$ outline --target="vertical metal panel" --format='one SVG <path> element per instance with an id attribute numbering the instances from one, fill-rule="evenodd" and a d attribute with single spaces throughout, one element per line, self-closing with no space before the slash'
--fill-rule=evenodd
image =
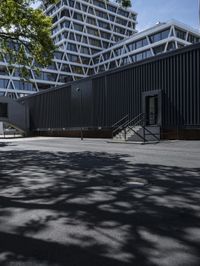
<path id="1" fill-rule="evenodd" d="M 31 122 L 32 129 L 47 128 L 79 127 L 82 119 L 84 127 L 108 127 L 128 113 L 133 117 L 142 112 L 142 93 L 147 91 L 158 90 L 162 90 L 162 123 L 164 127 L 170 127 L 183 126 L 186 124 L 200 124 L 200 52 L 200 45 L 185 48 L 179 51 L 155 58 L 139 63 L 130 65 L 125 68 L 103 73 L 90 79 L 82 80 L 78 82 L 72 83 L 72 86 L 67 85 L 59 89 L 25 98 L 22 100 L 27 102 L 30 108 Z M 81 87 L 83 100 L 82 118 L 80 118 L 80 94 L 77 93 L 76 87 Z"/>

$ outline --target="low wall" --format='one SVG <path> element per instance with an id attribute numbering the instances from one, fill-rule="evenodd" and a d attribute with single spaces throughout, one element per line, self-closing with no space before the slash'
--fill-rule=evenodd
<path id="1" fill-rule="evenodd" d="M 173 140 L 177 139 L 184 140 L 200 140 L 200 129 L 178 129 L 180 130 L 174 129 L 161 129 L 161 140 Z M 31 134 L 33 136 L 40 136 L 61 137 L 75 137 L 80 138 L 81 134 L 80 130 L 66 130 L 61 131 L 57 130 L 50 130 L 44 131 L 46 130 L 42 131 L 32 131 Z M 103 130 L 83 130 L 83 138 L 112 138 L 112 134 L 111 130 L 107 130 L 101 129 Z"/>
<path id="2" fill-rule="evenodd" d="M 55 130 L 57 131 L 49 130 L 51 131 L 35 131 L 31 132 L 31 135 L 34 136 L 43 136 L 60 137 L 74 137 L 81 138 L 81 131 L 79 130 L 60 131 Z M 112 138 L 112 132 L 108 130 L 83 130 L 83 138 Z"/>
<path id="3" fill-rule="evenodd" d="M 161 132 L 161 139 L 176 140 L 174 139 L 185 140 L 200 140 L 200 128 L 198 129 L 162 129 Z"/>

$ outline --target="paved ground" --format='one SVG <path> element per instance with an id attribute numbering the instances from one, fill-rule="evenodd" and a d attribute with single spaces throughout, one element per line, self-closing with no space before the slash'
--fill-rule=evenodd
<path id="1" fill-rule="evenodd" d="M 0 140 L 0 266 L 30 266 L 34 265 L 45 266 L 59 265 L 76 266 L 200 266 L 200 142 L 169 141 L 158 144 L 140 145 L 114 144 L 108 143 L 104 140 L 87 140 L 56 138 L 40 138 L 32 139 Z M 128 181 L 135 179 L 148 182 L 146 187 L 127 185 Z"/>

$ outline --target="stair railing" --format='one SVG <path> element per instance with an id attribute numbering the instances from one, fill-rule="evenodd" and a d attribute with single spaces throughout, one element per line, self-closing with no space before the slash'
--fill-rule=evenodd
<path id="1" fill-rule="evenodd" d="M 112 128 L 118 127 L 121 123 L 122 125 L 122 123 L 126 118 L 126 121 L 129 117 L 128 113 L 127 115 L 126 115 L 114 124 L 113 123 Z"/>
<path id="2" fill-rule="evenodd" d="M 150 135 L 154 137 L 157 141 L 161 141 L 160 140 L 157 136 L 157 135 L 152 132 L 147 128 L 144 126 L 144 137 L 145 135 L 147 130 L 148 135 Z"/>
<path id="3" fill-rule="evenodd" d="M 133 126 L 137 126 L 139 125 L 144 126 L 146 121 L 146 115 L 143 113 L 141 113 L 135 117 L 134 118 L 130 120 L 125 123 L 124 122 L 124 127 L 128 127 L 132 125 Z"/>
<path id="4" fill-rule="evenodd" d="M 124 124 L 128 123 L 126 122 L 129 121 L 129 116 L 128 114 L 126 115 L 114 124 L 112 126 L 112 138 L 118 131 L 122 131 L 124 128 Z"/>
<path id="5" fill-rule="evenodd" d="M 141 126 L 144 130 L 146 122 L 146 117 L 145 113 L 141 113 L 126 123 L 124 126 L 125 129 L 124 130 L 126 131 L 125 136 L 127 135 L 128 131 L 132 131 L 133 132 L 143 140 L 144 143 L 146 141 L 145 136 L 145 133 L 144 135 L 144 136 L 143 136 L 137 132 L 134 128 L 134 127 L 139 126 Z M 125 139 L 126 141 L 126 138 Z"/>
<path id="6" fill-rule="evenodd" d="M 129 115 L 124 116 L 124 117 L 115 123 L 112 127 L 112 137 L 118 133 L 119 132 L 124 132 L 124 138 L 126 141 L 126 137 L 129 130 L 132 131 L 142 139 L 145 144 L 146 140 L 147 142 L 146 135 L 150 135 L 154 137 L 157 141 L 160 141 L 160 139 L 152 132 L 146 127 L 146 115 L 145 113 L 141 113 L 135 117 L 131 119 L 129 119 Z M 143 128 L 143 136 L 137 132 L 133 127 L 140 126 Z"/>

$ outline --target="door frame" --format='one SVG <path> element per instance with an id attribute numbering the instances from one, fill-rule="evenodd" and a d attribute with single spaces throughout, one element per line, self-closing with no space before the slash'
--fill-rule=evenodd
<path id="1" fill-rule="evenodd" d="M 158 125 L 156 126 L 161 126 L 162 124 L 162 91 L 160 90 L 151 90 L 153 91 L 148 91 L 142 92 L 142 112 L 145 114 L 147 114 L 147 97 L 157 96 L 158 98 L 158 107 L 157 124 L 154 126 Z"/>

